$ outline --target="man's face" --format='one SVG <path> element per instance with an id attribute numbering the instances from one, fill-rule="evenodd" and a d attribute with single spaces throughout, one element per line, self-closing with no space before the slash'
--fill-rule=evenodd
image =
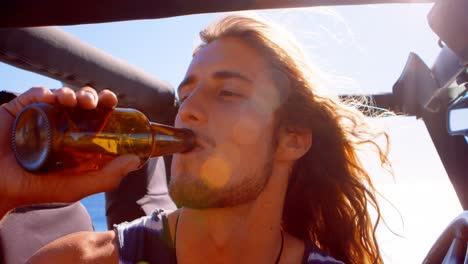
<path id="1" fill-rule="evenodd" d="M 192 151 L 187 153 L 174 155 L 172 165 L 172 174 L 169 188 L 171 196 L 178 205 L 194 208 L 216 208 L 234 206 L 254 200 L 261 192 L 266 184 L 271 173 L 274 159 L 274 112 L 279 105 L 278 93 L 272 81 L 270 68 L 258 52 L 239 39 L 228 37 L 213 42 L 199 50 L 191 63 L 184 79 L 177 90 L 181 104 L 176 119 L 176 127 L 188 128 L 194 131 L 199 146 Z"/>

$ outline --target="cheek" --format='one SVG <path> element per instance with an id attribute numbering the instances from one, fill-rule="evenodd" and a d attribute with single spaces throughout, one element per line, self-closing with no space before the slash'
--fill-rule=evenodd
<path id="1" fill-rule="evenodd" d="M 261 126 L 258 121 L 252 120 L 251 119 L 239 118 L 233 125 L 232 130 L 232 135 L 231 135 L 235 142 L 236 142 L 240 145 L 252 145 L 257 143 L 261 140 L 262 130 Z"/>
<path id="2" fill-rule="evenodd" d="M 174 124 L 175 127 L 180 127 L 181 125 L 179 114 L 178 112 L 175 117 Z"/>
<path id="3" fill-rule="evenodd" d="M 233 141 L 240 145 L 263 145 L 270 135 L 272 133 L 273 121 L 272 122 L 273 115 L 271 111 L 262 111 L 258 108 L 258 104 L 253 105 L 251 104 L 242 109 L 241 111 L 236 114 L 236 117 L 230 125 L 231 137 Z"/>

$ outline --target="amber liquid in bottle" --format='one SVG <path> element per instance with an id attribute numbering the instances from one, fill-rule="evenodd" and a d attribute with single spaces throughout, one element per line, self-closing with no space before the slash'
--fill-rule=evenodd
<path id="1" fill-rule="evenodd" d="M 194 145 L 194 137 L 192 131 L 185 129 L 180 129 L 151 122 L 138 110 L 125 108 L 84 110 L 67 108 L 40 103 L 27 105 L 18 115 L 13 126 L 12 145 L 17 160 L 25 169 L 36 172 L 58 170 L 68 170 L 80 172 L 98 170 L 115 157 L 126 154 L 134 154 L 140 157 L 141 166 L 151 157 L 168 155 L 179 152 L 189 151 Z"/>

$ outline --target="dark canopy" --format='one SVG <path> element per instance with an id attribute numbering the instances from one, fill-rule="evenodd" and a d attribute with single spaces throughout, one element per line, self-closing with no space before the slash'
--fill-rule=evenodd
<path id="1" fill-rule="evenodd" d="M 130 20 L 162 18 L 176 16 L 205 13 L 261 9 L 284 8 L 335 5 L 349 5 L 391 3 L 420 3 L 435 2 L 435 0 L 237 0 L 233 1 L 215 0 L 168 0 L 164 1 L 158 0 L 101 0 L 97 1 L 93 0 L 70 1 L 56 0 L 3 0 L 0 5 L 0 27 L 22 27 L 56 25 L 68 25 L 109 22 Z"/>

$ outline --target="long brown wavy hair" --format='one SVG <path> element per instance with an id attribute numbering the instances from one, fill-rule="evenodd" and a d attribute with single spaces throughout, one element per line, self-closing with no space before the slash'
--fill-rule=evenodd
<path id="1" fill-rule="evenodd" d="M 279 126 L 312 130 L 313 143 L 308 152 L 295 163 L 290 178 L 283 213 L 282 226 L 285 231 L 299 239 L 311 241 L 333 257 L 347 263 L 383 263 L 374 231 L 380 220 L 380 212 L 374 188 L 370 178 L 357 156 L 357 151 L 362 146 L 369 144 L 374 147 L 382 165 L 386 168 L 390 165 L 387 158 L 388 151 L 381 148 L 376 142 L 377 138 L 383 135 L 388 142 L 387 133 L 372 130 L 365 121 L 365 116 L 359 109 L 323 92 L 319 87 L 317 76 L 305 61 L 303 54 L 293 39 L 279 29 L 260 19 L 244 15 L 234 14 L 226 17 L 210 25 L 200 32 L 202 44 L 195 50 L 194 54 L 202 47 L 220 38 L 227 37 L 238 37 L 260 52 L 271 66 L 272 76 L 283 95 L 282 103 L 276 113 Z M 374 225 L 368 211 L 369 204 L 376 210 L 377 218 Z M 278 72 L 283 78 L 278 79 Z"/>

